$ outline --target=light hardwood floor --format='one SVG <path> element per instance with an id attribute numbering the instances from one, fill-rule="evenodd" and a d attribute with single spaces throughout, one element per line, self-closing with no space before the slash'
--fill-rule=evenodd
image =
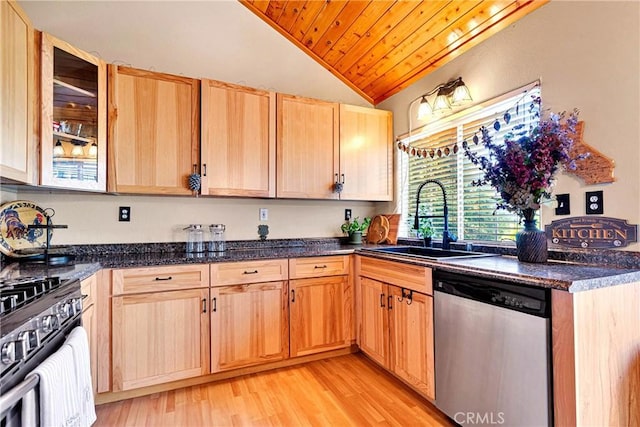
<path id="1" fill-rule="evenodd" d="M 228 380 L 97 406 L 98 421 L 93 426 L 229 426 L 233 425 L 258 426 L 276 425 L 283 426 L 311 425 L 340 426 L 390 425 L 405 426 L 451 426 L 450 421 L 425 400 L 407 388 L 360 353 L 312 362 L 303 365 L 243 376 Z"/>

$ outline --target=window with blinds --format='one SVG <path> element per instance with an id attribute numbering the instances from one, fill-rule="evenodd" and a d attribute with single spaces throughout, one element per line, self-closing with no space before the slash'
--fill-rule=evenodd
<path id="1" fill-rule="evenodd" d="M 489 154 L 482 144 L 480 128 L 484 126 L 489 129 L 494 142 L 502 142 L 506 133 L 530 129 L 537 123 L 538 117 L 528 107 L 534 96 L 540 96 L 539 84 L 533 84 L 519 90 L 513 95 L 485 103 L 481 111 L 463 115 L 454 121 L 433 130 L 429 130 L 401 141 L 410 147 L 401 164 L 400 173 L 404 175 L 400 180 L 406 188 L 402 188 L 402 211 L 404 215 L 405 235 L 418 235 L 413 228 L 416 211 L 416 193 L 419 185 L 428 180 L 438 180 L 445 186 L 449 211 L 449 228 L 460 240 L 483 241 L 494 241 L 515 240 L 515 234 L 521 227 L 518 215 L 502 210 L 495 210 L 499 196 L 492 186 L 477 187 L 471 183 L 481 177 L 481 172 L 465 155 L 462 147 L 466 145 L 471 151 L 485 155 Z M 435 241 L 441 237 L 444 226 L 442 215 L 444 206 L 444 200 L 439 186 L 432 183 L 426 185 L 420 193 L 419 214 L 438 216 L 432 220 Z"/>

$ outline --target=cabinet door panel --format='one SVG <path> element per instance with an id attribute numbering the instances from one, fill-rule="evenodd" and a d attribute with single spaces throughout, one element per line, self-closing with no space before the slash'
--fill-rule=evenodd
<path id="1" fill-rule="evenodd" d="M 277 99 L 278 104 L 277 111 L 278 122 L 277 143 L 277 198 L 286 198 L 338 199 L 338 194 L 333 192 L 333 184 L 336 178 L 339 157 L 338 146 L 338 136 L 339 108 L 338 104 L 298 97 L 278 94 Z"/>
<path id="2" fill-rule="evenodd" d="M 0 139 L 2 143 L 0 149 L 1 176 L 33 185 L 33 169 L 36 169 L 34 127 L 37 122 L 34 117 L 34 100 L 36 100 L 36 83 L 34 79 L 34 30 L 27 16 L 15 2 L 1 1 L 0 6 L 0 53 L 0 94 Z"/>
<path id="3" fill-rule="evenodd" d="M 121 391 L 208 374 L 209 358 L 209 327 L 208 310 L 203 305 L 208 303 L 209 289 L 193 289 L 193 290 L 161 292 L 150 294 L 124 295 L 112 298 L 113 340 L 113 391 Z"/>
<path id="4" fill-rule="evenodd" d="M 95 303 L 83 308 L 82 317 L 82 324 L 87 334 L 89 345 L 90 368 L 92 383 L 92 385 L 94 396 L 97 392 L 97 360 L 98 362 L 97 353 L 97 331 L 96 308 Z"/>
<path id="5" fill-rule="evenodd" d="M 348 291 L 348 276 L 337 276 L 309 279 L 291 280 L 289 301 L 290 305 L 290 357 L 300 356 L 349 346 L 350 338 L 348 327 L 350 321 L 345 314 L 345 300 L 352 301 L 345 293 Z"/>
<path id="6" fill-rule="evenodd" d="M 380 282 L 368 278 L 362 277 L 360 280 L 360 296 L 361 304 L 360 317 L 360 349 L 371 358 L 381 365 L 386 367 L 388 356 L 388 323 L 387 304 L 388 300 L 387 290 L 387 286 Z"/>
<path id="7" fill-rule="evenodd" d="M 209 80 L 202 80 L 202 125 L 201 129 L 202 153 L 202 194 L 228 196 L 263 197 L 275 197 L 275 93 Z"/>
<path id="8" fill-rule="evenodd" d="M 42 33 L 41 42 L 41 105 L 41 184 L 56 187 L 106 191 L 107 156 L 106 137 L 107 106 L 106 95 L 106 63 L 100 59 L 46 33 Z"/>
<path id="9" fill-rule="evenodd" d="M 212 288 L 211 319 L 212 366 L 211 371 L 215 372 L 263 363 L 284 359 L 288 354 L 288 326 L 286 312 L 286 281 L 260 284 L 228 286 Z"/>
<path id="10" fill-rule="evenodd" d="M 190 195 L 187 179 L 199 162 L 199 85 L 197 80 L 189 78 L 109 65 L 109 73 L 110 117 L 109 188 L 113 191 L 129 193 Z"/>
<path id="11" fill-rule="evenodd" d="M 344 187 L 339 199 L 346 200 L 361 200 L 390 201 L 393 197 L 393 186 L 392 113 L 387 111 L 348 105 L 340 105 L 340 174 L 344 176 Z"/>
<path id="12" fill-rule="evenodd" d="M 433 302 L 432 297 L 414 292 L 411 299 L 407 299 L 408 289 L 402 296 L 402 289 L 389 285 L 389 292 L 392 298 L 392 308 L 389 312 L 390 348 L 390 369 L 397 375 L 430 399 L 435 399 L 433 331 Z"/>

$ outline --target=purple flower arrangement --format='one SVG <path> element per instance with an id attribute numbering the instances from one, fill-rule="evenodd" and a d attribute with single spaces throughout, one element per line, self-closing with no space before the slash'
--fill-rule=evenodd
<path id="1" fill-rule="evenodd" d="M 549 113 L 547 118 L 542 118 L 535 126 L 527 131 L 511 132 L 504 137 L 504 144 L 494 143 L 488 129 L 484 126 L 480 129 L 482 137 L 480 141 L 490 154 L 486 157 L 473 152 L 465 145 L 465 153 L 472 163 L 480 168 L 485 175 L 471 184 L 475 186 L 482 186 L 489 184 L 495 188 L 502 198 L 497 204 L 497 209 L 503 209 L 517 214 L 528 221 L 532 221 L 542 201 L 550 198 L 556 172 L 561 168 L 576 169 L 576 160 L 586 157 L 571 158 L 571 151 L 577 122 L 578 110 L 575 110 L 565 118 L 565 113 Z M 540 112 L 541 99 L 536 97 L 530 107 Z"/>

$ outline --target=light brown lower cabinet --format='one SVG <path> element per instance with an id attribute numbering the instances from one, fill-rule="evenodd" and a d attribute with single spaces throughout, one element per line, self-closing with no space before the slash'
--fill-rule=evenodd
<path id="1" fill-rule="evenodd" d="M 93 275 L 88 278 L 81 281 L 81 289 L 82 295 L 87 295 L 83 302 L 82 321 L 83 327 L 86 330 L 89 344 L 90 365 L 93 390 L 96 395 L 97 391 L 98 353 L 97 338 L 97 311 L 95 301 L 96 301 L 97 275 Z"/>
<path id="2" fill-rule="evenodd" d="M 350 336 L 345 326 L 344 306 L 345 294 L 348 280 L 346 276 L 321 277 L 320 278 L 291 280 L 290 285 L 290 353 L 291 357 L 301 356 L 349 346 L 350 342 Z"/>
<path id="3" fill-rule="evenodd" d="M 387 304 L 387 308 L 389 315 L 389 339 L 390 353 L 389 364 L 391 371 L 429 398 L 435 399 L 433 315 L 433 300 L 431 296 L 410 291 L 389 285 L 387 292 L 390 297 Z"/>
<path id="4" fill-rule="evenodd" d="M 209 342 L 209 267 L 196 265 L 113 270 L 112 275 L 112 375 L 113 391 L 122 391 L 209 374 L 210 357 Z"/>
<path id="5" fill-rule="evenodd" d="M 353 307 L 352 288 L 349 275 L 350 267 L 350 256 L 326 256 L 289 259 L 290 279 L 289 283 L 290 343 L 290 357 L 297 357 L 347 347 L 351 344 L 351 328 Z"/>
<path id="6" fill-rule="evenodd" d="M 249 284 L 215 287 L 211 287 L 211 373 L 285 359 L 288 355 L 288 326 L 286 281 Z"/>
<path id="7" fill-rule="evenodd" d="M 433 297 L 425 292 L 431 291 L 430 270 L 426 268 L 372 259 L 360 258 L 359 297 L 360 308 L 359 313 L 359 347 L 370 358 L 387 369 L 429 399 L 435 400 L 433 306 Z M 386 276 L 393 284 L 377 280 Z M 365 277 L 367 275 L 377 278 Z M 419 292 L 414 289 L 424 290 Z"/>

